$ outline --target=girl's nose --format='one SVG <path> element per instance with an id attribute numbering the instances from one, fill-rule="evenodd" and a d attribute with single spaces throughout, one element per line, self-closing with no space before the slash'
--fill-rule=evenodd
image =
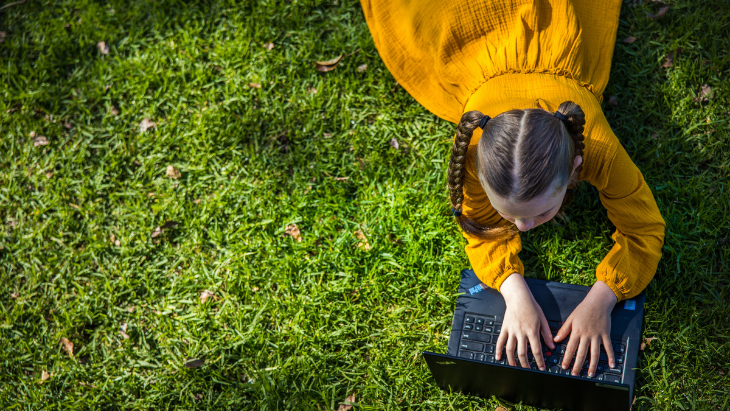
<path id="1" fill-rule="evenodd" d="M 519 230 L 525 232 L 531 229 L 534 225 L 534 221 L 532 220 L 526 221 L 517 219 L 515 222 L 516 225 Z"/>

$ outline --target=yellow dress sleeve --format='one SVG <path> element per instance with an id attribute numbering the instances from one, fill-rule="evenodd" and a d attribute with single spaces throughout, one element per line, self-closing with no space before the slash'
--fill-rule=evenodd
<path id="1" fill-rule="evenodd" d="M 521 240 L 518 234 L 504 234 L 486 241 L 464 233 L 468 243 L 465 250 L 477 277 L 489 287 L 499 290 L 503 281 L 514 272 L 524 276 L 524 267 L 518 256 L 521 249 Z M 463 214 L 472 220 L 482 225 L 498 226 L 511 224 L 502 218 L 493 208 L 478 179 L 474 157 L 480 134 L 477 130 L 470 144 L 467 154 L 467 171 L 463 186 L 464 198 L 462 206 Z"/>
<path id="2" fill-rule="evenodd" d="M 636 296 L 645 288 L 654 276 L 660 259 L 665 233 L 665 224 L 653 196 L 640 171 L 629 157 L 624 148 L 619 144 L 612 159 L 606 162 L 605 175 L 605 186 L 599 189 L 600 199 L 616 229 L 612 237 L 615 243 L 610 251 L 596 269 L 597 279 L 606 283 L 615 293 L 619 301 Z"/>

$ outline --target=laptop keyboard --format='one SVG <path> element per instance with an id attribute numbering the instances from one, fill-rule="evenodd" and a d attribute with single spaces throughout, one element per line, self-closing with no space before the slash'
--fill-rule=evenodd
<path id="1" fill-rule="evenodd" d="M 463 358 L 490 363 L 495 363 L 509 366 L 504 348 L 501 361 L 495 361 L 494 355 L 498 338 L 501 328 L 503 318 L 499 316 L 486 316 L 467 313 L 463 324 L 458 352 L 458 356 Z M 619 383 L 622 381 L 626 342 L 619 340 L 612 340 L 616 364 L 616 368 L 609 368 L 607 356 L 602 346 L 600 358 L 594 377 L 588 377 L 588 369 L 590 362 L 590 358 L 586 358 L 580 373 L 580 378 Z M 574 363 L 574 358 L 568 370 L 563 370 L 561 365 L 567 344 L 567 340 L 559 344 L 555 344 L 555 349 L 551 350 L 545 345 L 541 337 L 542 353 L 546 368 L 544 372 L 562 375 L 571 375 Z M 553 336 L 554 336 L 562 325 L 562 322 L 547 320 Z M 528 347 L 528 358 L 532 370 L 540 371 L 535 361 L 532 351 Z M 519 361 L 516 359 L 520 368 Z"/>

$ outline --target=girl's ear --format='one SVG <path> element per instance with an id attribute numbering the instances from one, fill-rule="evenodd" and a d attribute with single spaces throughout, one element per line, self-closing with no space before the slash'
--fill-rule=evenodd
<path id="1" fill-rule="evenodd" d="M 574 160 L 573 168 L 572 172 L 575 173 L 575 170 L 581 165 L 583 161 L 582 156 L 576 156 Z"/>

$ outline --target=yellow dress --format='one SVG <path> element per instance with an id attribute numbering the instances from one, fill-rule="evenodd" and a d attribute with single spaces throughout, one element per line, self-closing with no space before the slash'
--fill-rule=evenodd
<path id="1" fill-rule="evenodd" d="M 665 225 L 649 187 L 607 123 L 600 106 L 602 95 L 608 81 L 621 1 L 555 0 L 449 0 L 361 0 L 365 16 L 376 46 L 384 62 L 397 81 L 423 106 L 441 118 L 457 123 L 464 112 L 478 110 L 492 117 L 512 109 L 538 108 L 555 111 L 562 102 L 570 100 L 580 105 L 586 115 L 584 165 L 580 176 L 598 189 L 601 201 L 617 229 L 613 236 L 615 244 L 596 270 L 597 279 L 606 282 L 620 300 L 633 297 L 642 291 L 654 276 L 661 255 Z M 467 241 L 466 252 L 477 275 L 488 286 L 498 289 L 511 273 L 524 274 L 524 268 L 517 255 L 521 249 L 520 236 L 481 240 L 465 234 Z M 463 213 L 477 223 L 494 225 L 506 223 L 492 207 L 478 180 L 473 158 L 482 130 L 476 129 L 470 144 L 464 190 Z"/>

